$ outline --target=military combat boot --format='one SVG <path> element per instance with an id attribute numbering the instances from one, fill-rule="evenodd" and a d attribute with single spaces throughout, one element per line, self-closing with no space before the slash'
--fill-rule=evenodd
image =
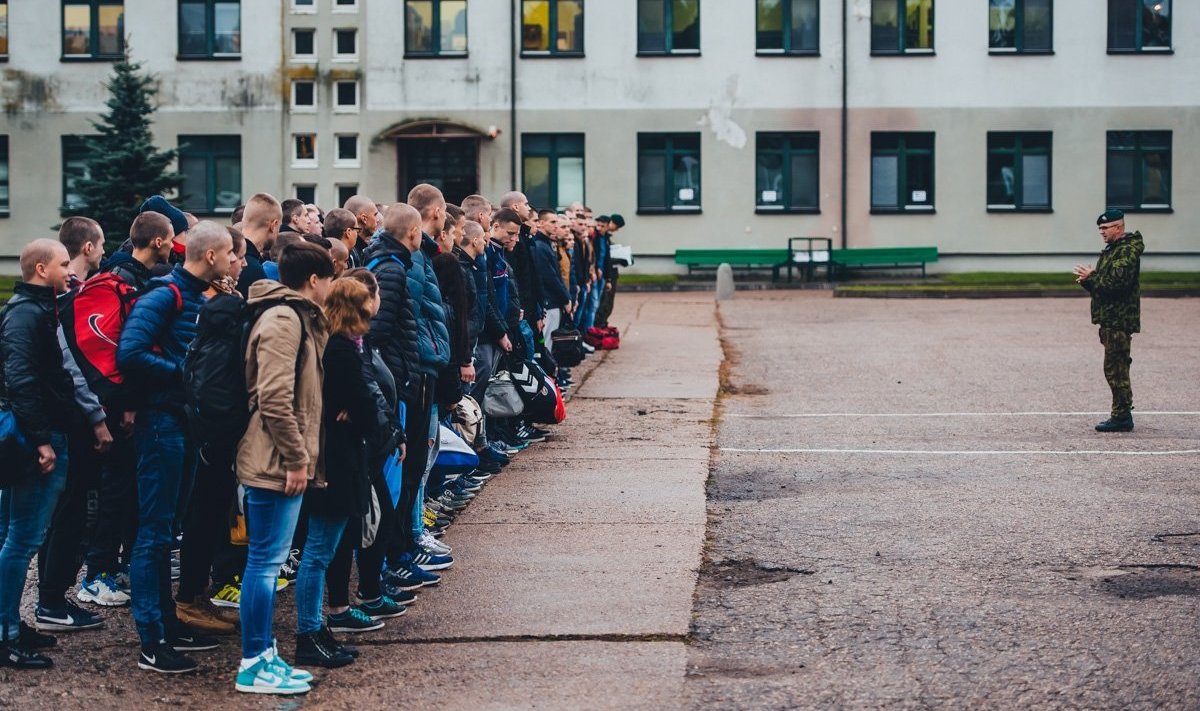
<path id="1" fill-rule="evenodd" d="M 1095 426 L 1095 430 L 1099 432 L 1131 432 L 1134 428 L 1134 422 L 1131 414 L 1121 418 L 1111 418 L 1101 422 Z"/>

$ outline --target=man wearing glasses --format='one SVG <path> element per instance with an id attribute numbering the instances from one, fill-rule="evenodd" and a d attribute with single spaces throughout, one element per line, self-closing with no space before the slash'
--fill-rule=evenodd
<path id="1" fill-rule="evenodd" d="M 1126 233 L 1123 210 L 1110 208 L 1097 218 L 1099 233 L 1106 245 L 1094 266 L 1079 264 L 1073 269 L 1077 282 L 1091 294 L 1092 323 L 1099 326 L 1099 338 L 1105 349 L 1104 374 L 1112 392 L 1111 417 L 1095 426 L 1098 432 L 1130 432 L 1134 427 L 1130 374 L 1132 334 L 1140 332 L 1140 257 L 1144 250 L 1144 243 L 1140 232 Z"/>
<path id="2" fill-rule="evenodd" d="M 323 226 L 323 237 L 341 243 L 348 254 L 347 259 L 347 268 L 364 266 L 362 230 L 355 215 L 346 209 L 336 208 L 327 212 Z"/>

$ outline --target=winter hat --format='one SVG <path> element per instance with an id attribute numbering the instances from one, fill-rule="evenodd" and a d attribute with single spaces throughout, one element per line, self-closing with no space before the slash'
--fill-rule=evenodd
<path id="1" fill-rule="evenodd" d="M 176 235 L 186 232 L 188 228 L 188 222 L 184 213 L 161 196 L 151 196 L 141 206 L 139 212 L 155 212 L 163 215 L 169 219 Z"/>

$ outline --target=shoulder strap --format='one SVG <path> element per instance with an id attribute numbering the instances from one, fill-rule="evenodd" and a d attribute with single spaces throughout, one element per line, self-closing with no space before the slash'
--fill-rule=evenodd
<path id="1" fill-rule="evenodd" d="M 397 256 L 393 254 L 389 254 L 381 257 L 376 257 L 369 260 L 366 266 L 368 270 L 373 272 L 378 265 L 385 261 L 392 261 L 403 266 L 403 264 Z"/>

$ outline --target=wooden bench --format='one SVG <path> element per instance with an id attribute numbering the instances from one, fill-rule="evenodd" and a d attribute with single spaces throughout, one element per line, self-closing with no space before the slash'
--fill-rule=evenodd
<path id="1" fill-rule="evenodd" d="M 830 251 L 829 258 L 835 274 L 855 269 L 920 268 L 924 279 L 927 264 L 938 262 L 938 247 L 888 247 L 882 248 L 835 249 Z"/>
<path id="2" fill-rule="evenodd" d="M 682 249 L 675 252 L 675 263 L 686 266 L 689 274 L 701 270 L 715 269 L 724 262 L 735 268 L 749 269 L 760 268 L 771 268 L 773 280 L 778 280 L 781 269 L 788 266 L 790 255 L 788 249 Z"/>

